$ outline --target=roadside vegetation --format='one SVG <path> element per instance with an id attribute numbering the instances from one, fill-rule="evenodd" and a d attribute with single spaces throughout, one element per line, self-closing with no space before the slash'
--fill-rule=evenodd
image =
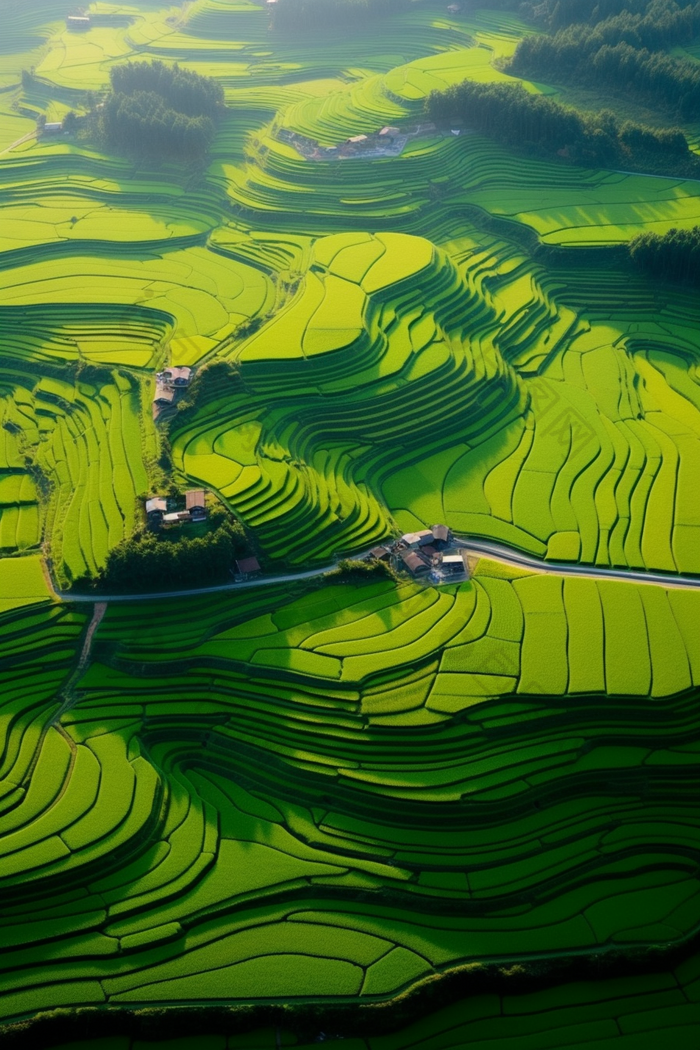
<path id="1" fill-rule="evenodd" d="M 210 514 L 202 535 L 189 536 L 185 527 L 168 532 L 140 529 L 110 550 L 103 568 L 94 576 L 76 580 L 73 586 L 79 592 L 89 589 L 101 594 L 195 589 L 232 581 L 237 557 L 241 557 L 248 549 L 248 542 L 243 528 L 222 509 Z"/>
<path id="2" fill-rule="evenodd" d="M 661 278 L 685 282 L 696 287 L 700 287 L 700 225 L 688 230 L 672 230 L 663 235 L 648 233 L 642 234 L 632 240 L 629 247 L 631 257 L 636 264 L 656 278 Z"/>

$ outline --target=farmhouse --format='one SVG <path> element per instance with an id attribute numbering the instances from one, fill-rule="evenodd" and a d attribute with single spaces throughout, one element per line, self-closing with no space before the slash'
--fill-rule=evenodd
<path id="1" fill-rule="evenodd" d="M 46 122 L 41 130 L 43 135 L 55 135 L 63 132 L 63 122 Z"/>
<path id="2" fill-rule="evenodd" d="M 155 522 L 160 521 L 163 515 L 167 513 L 168 507 L 166 497 L 151 497 L 146 502 L 145 509 L 148 520 Z"/>
<path id="3" fill-rule="evenodd" d="M 415 551 L 410 550 L 401 552 L 400 556 L 404 566 L 414 577 L 426 575 L 430 572 L 431 566 L 428 560 Z"/>
<path id="4" fill-rule="evenodd" d="M 244 577 L 249 577 L 257 574 L 261 571 L 261 567 L 258 561 L 258 559 L 253 556 L 249 556 L 236 561 L 237 572 Z"/>
<path id="5" fill-rule="evenodd" d="M 379 545 L 371 549 L 369 553 L 370 557 L 380 561 L 388 561 L 391 557 L 391 549 L 383 545 Z"/>
<path id="6" fill-rule="evenodd" d="M 442 555 L 439 568 L 442 576 L 457 579 L 468 578 L 468 567 L 466 557 L 466 552 L 451 550 Z"/>
<path id="7" fill-rule="evenodd" d="M 170 528 L 191 522 L 192 519 L 189 510 L 181 510 L 179 511 L 163 514 L 161 521 L 164 528 Z"/>
<path id="8" fill-rule="evenodd" d="M 401 537 L 400 544 L 405 547 L 414 550 L 432 543 L 434 539 L 432 530 L 428 529 L 405 534 Z"/>
<path id="9" fill-rule="evenodd" d="M 91 20 L 89 15 L 69 15 L 66 19 L 67 28 L 74 31 L 84 31 L 90 28 Z"/>
<path id="10" fill-rule="evenodd" d="M 177 367 L 171 366 L 156 374 L 157 378 L 160 383 L 166 386 L 172 386 L 178 388 L 182 388 L 186 386 L 190 383 L 192 376 L 192 369 L 185 366 Z"/>
<path id="11" fill-rule="evenodd" d="M 156 385 L 155 395 L 153 401 L 154 406 L 160 407 L 166 407 L 172 404 L 175 399 L 175 390 L 163 383 L 157 382 Z"/>
<path id="12" fill-rule="evenodd" d="M 450 544 L 452 539 L 450 529 L 445 524 L 437 524 L 430 527 L 433 538 L 433 544 L 436 550 L 442 550 Z"/>
<path id="13" fill-rule="evenodd" d="M 188 490 L 185 495 L 185 501 L 186 509 L 189 513 L 192 521 L 200 521 L 205 520 L 207 515 L 206 504 L 206 490 Z"/>

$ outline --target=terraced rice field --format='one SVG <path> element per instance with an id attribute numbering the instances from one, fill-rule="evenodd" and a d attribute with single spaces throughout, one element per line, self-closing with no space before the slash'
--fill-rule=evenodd
<path id="1" fill-rule="evenodd" d="M 691 689 L 700 680 L 697 592 L 529 575 L 510 579 L 486 561 L 470 583 L 438 591 L 394 583 L 316 588 L 291 598 L 279 588 L 244 597 L 175 601 L 162 624 L 150 604 L 110 606 L 99 629 L 91 666 L 76 682 L 58 723 L 51 699 L 14 721 L 8 734 L 9 782 L 23 783 L 15 765 L 35 755 L 29 788 L 3 818 L 2 878 L 6 977 L 0 1008 L 6 1018 L 52 1004 L 160 1002 L 257 998 L 262 981 L 266 997 L 387 996 L 415 981 L 465 963 L 601 950 L 687 937 L 697 915 L 694 848 L 696 810 L 690 793 L 697 756 L 697 708 Z M 15 622 L 1 658 L 16 659 L 17 634 L 47 674 L 60 633 L 78 631 L 74 615 L 50 609 Z"/>
<path id="2" fill-rule="evenodd" d="M 700 744 L 700 496 L 699 306 L 693 293 L 634 273 L 621 248 L 634 233 L 699 223 L 698 183 L 526 158 L 464 128 L 426 126 L 425 95 L 460 80 L 507 81 L 498 64 L 532 28 L 511 11 L 448 12 L 446 3 L 423 0 L 392 16 L 391 29 L 280 33 L 255 0 L 199 0 L 174 8 L 155 0 L 91 4 L 88 31 L 68 31 L 63 2 L 0 3 L 0 875 L 0 1032 L 4 1040 L 28 1038 L 15 1024 L 60 1009 L 38 1038 L 78 1048 L 73 1007 L 87 1008 L 110 1050 L 144 1050 L 155 1043 L 141 1009 L 213 1004 L 232 1011 L 196 1021 L 198 1047 L 312 1046 L 320 1031 L 346 1050 L 585 1047 L 693 1047 L 698 1015 L 697 755 Z M 407 531 L 446 521 L 454 531 L 586 571 L 567 577 L 480 558 L 469 581 L 437 588 L 382 577 L 360 584 L 300 579 L 172 599 L 70 601 L 71 583 L 99 574 L 113 548 L 144 525 L 143 498 L 169 484 L 210 489 L 243 524 L 274 575 L 322 567 Z M 109 153 L 90 137 L 25 138 L 36 118 L 84 112 L 125 58 L 175 60 L 224 84 L 227 105 L 206 168 L 150 167 Z M 151 410 L 155 373 L 165 364 L 199 367 L 229 361 L 240 380 L 224 390 L 204 386 L 194 408 L 155 424 Z M 400 156 L 309 159 L 295 148 L 296 135 L 327 150 L 390 125 L 407 134 Z M 624 582 L 629 570 L 666 572 L 668 585 Z M 237 1008 L 255 1000 L 269 1012 L 242 1020 Z"/>

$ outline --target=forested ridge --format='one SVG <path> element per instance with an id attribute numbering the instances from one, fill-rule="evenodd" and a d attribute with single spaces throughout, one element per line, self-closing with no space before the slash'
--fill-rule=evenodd
<path id="1" fill-rule="evenodd" d="M 111 91 L 97 112 L 99 133 L 111 148 L 138 156 L 156 159 L 176 159 L 196 164 L 206 153 L 215 133 L 215 121 L 223 103 L 223 88 L 213 80 L 175 65 L 168 66 L 159 61 L 147 62 L 128 62 L 110 70 Z"/>
<path id="2" fill-rule="evenodd" d="M 600 166 L 617 166 L 628 165 L 645 167 L 670 166 L 694 171 L 700 164 L 690 152 L 684 134 L 677 129 L 656 130 L 631 122 L 620 122 L 610 110 L 592 114 L 582 114 L 547 97 L 528 93 L 521 85 L 479 83 L 465 81 L 440 92 L 433 92 L 427 100 L 427 114 L 436 123 L 461 122 L 470 128 L 484 133 L 507 145 L 516 146 L 544 155 L 557 155 L 579 163 Z"/>
<path id="3" fill-rule="evenodd" d="M 654 276 L 684 282 L 700 288 L 700 226 L 696 226 L 691 229 L 671 229 L 664 236 L 649 232 L 641 234 L 630 242 L 629 249 L 631 258 L 638 266 Z"/>
<path id="4" fill-rule="evenodd" d="M 700 105 L 700 64 L 663 53 L 661 49 L 691 41 L 700 33 L 700 3 L 682 6 L 672 0 L 652 0 L 637 11 L 626 10 L 591 24 L 587 21 L 575 22 L 556 29 L 555 12 L 551 15 L 553 35 L 534 35 L 523 38 L 505 68 L 512 75 L 599 87 L 609 87 L 672 111 L 685 120 L 694 117 Z"/>
<path id="5" fill-rule="evenodd" d="M 531 2 L 520 4 L 520 10 L 532 20 L 551 31 L 555 31 L 575 23 L 594 25 L 600 25 L 620 15 L 645 17 L 653 8 L 653 17 L 658 21 L 666 17 L 664 13 L 664 9 L 678 9 L 684 11 L 695 6 L 697 0 L 542 0 L 542 2 Z"/>

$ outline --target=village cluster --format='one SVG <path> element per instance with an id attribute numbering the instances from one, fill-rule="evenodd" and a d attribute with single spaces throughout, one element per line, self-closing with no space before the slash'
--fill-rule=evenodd
<path id="1" fill-rule="evenodd" d="M 437 584 L 451 582 L 460 582 L 469 578 L 469 568 L 466 549 L 457 546 L 449 528 L 443 524 L 437 524 L 428 529 L 404 534 L 395 543 L 377 546 L 370 551 L 369 556 L 377 560 L 389 562 L 395 569 L 407 572 L 414 578 Z"/>
<path id="2" fill-rule="evenodd" d="M 190 384 L 194 372 L 191 368 L 184 366 L 178 367 L 170 366 L 156 374 L 156 383 L 153 401 L 153 413 L 155 418 L 164 410 L 175 404 L 179 396 Z"/>
<path id="3" fill-rule="evenodd" d="M 193 489 L 185 492 L 183 508 L 183 497 L 152 496 L 145 501 L 145 512 L 149 528 L 153 531 L 168 530 L 206 521 L 209 513 L 208 504 L 216 499 L 206 489 Z M 234 580 L 241 581 L 255 577 L 261 573 L 260 563 L 254 555 L 249 553 L 237 559 L 235 565 Z"/>

